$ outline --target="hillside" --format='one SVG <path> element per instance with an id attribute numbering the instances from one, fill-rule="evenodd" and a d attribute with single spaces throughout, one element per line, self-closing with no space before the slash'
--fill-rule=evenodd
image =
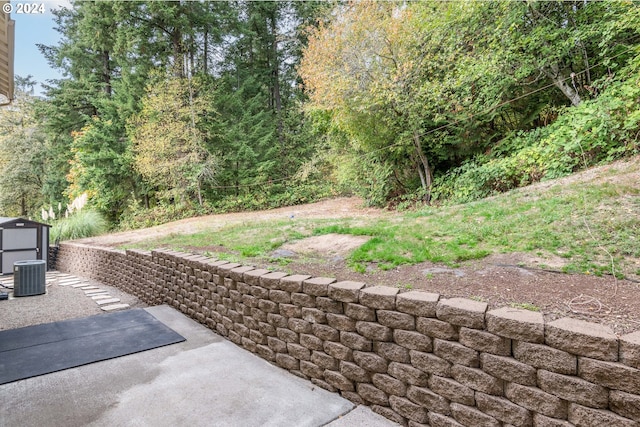
<path id="1" fill-rule="evenodd" d="M 486 301 L 493 307 L 507 304 L 542 311 L 550 318 L 568 315 L 598 319 L 619 331 L 628 330 L 640 321 L 640 301 L 637 296 L 640 273 L 640 245 L 636 242 L 640 232 L 640 156 L 554 180 L 543 182 L 473 203 L 401 213 L 362 207 L 359 198 L 342 198 L 306 205 L 267 211 L 205 216 L 179 221 L 148 229 L 119 233 L 83 240 L 91 244 L 143 248 L 166 247 L 283 271 L 320 276 L 436 292 L 448 297 L 464 296 Z"/>

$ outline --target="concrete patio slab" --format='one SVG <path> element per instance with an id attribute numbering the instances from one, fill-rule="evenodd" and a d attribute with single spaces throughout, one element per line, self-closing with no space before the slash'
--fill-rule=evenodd
<path id="1" fill-rule="evenodd" d="M 358 407 L 337 394 L 326 391 L 273 365 L 235 345 L 168 306 L 158 306 L 145 309 L 187 339 L 185 342 L 0 386 L 0 400 L 2 404 L 2 425 L 9 427 L 47 426 L 52 427 L 93 426 L 97 427 L 118 426 L 240 426 L 244 427 L 259 426 L 368 426 L 383 427 L 396 425 L 362 406 Z"/>

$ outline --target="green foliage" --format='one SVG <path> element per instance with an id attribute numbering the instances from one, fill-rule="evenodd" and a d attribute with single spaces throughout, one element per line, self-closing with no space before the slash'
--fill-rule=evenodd
<path id="1" fill-rule="evenodd" d="M 640 148 L 640 116 L 637 107 L 640 96 L 640 79 L 635 71 L 637 67 L 633 66 L 626 70 L 628 79 L 611 83 L 599 98 L 583 102 L 579 106 L 567 110 L 552 124 L 542 129 L 518 133 L 506 138 L 491 154 L 478 156 L 459 167 L 451 170 L 436 179 L 434 197 L 446 203 L 461 203 L 478 199 L 543 180 L 561 177 L 588 167 L 638 153 Z"/>
<path id="2" fill-rule="evenodd" d="M 209 213 L 205 208 L 192 204 L 187 205 L 183 204 L 170 203 L 162 201 L 153 206 L 147 207 L 135 199 L 132 199 L 126 207 L 118 222 L 118 229 L 124 230 L 151 227 L 169 222 L 191 217 L 197 216 Z"/>
<path id="3" fill-rule="evenodd" d="M 50 241 L 53 242 L 91 237 L 105 233 L 108 229 L 107 222 L 101 214 L 93 210 L 81 210 L 70 215 L 66 218 L 59 219 L 54 222 L 50 232 Z"/>
<path id="4" fill-rule="evenodd" d="M 330 183 L 317 182 L 310 182 L 292 183 L 291 185 L 269 186 L 264 193 L 249 193 L 238 196 L 229 196 L 210 204 L 210 210 L 217 213 L 226 212 L 247 211 L 271 209 L 286 206 L 291 206 L 313 202 L 336 195 L 336 193 Z"/>
<path id="5" fill-rule="evenodd" d="M 398 11 L 393 3 L 362 1 L 339 6 L 336 12 L 342 18 L 319 28 L 312 35 L 300 68 L 300 74 L 304 80 L 311 98 L 308 107 L 313 117 L 326 123 L 331 136 L 328 140 L 332 151 L 329 157 L 334 162 L 338 181 L 364 197 L 371 205 L 384 205 L 391 194 L 403 191 L 404 181 L 416 181 L 420 177 L 427 192 L 432 172 L 428 161 L 438 147 L 430 144 L 423 152 L 421 134 L 426 121 L 416 110 L 424 111 L 429 108 L 423 96 L 427 91 L 423 91 L 420 76 L 428 59 L 417 52 L 420 38 L 424 33 L 415 28 L 420 19 L 411 14 L 411 10 Z"/>
<path id="6" fill-rule="evenodd" d="M 34 83 L 29 77 L 24 78 L 16 77 L 16 99 L 11 107 L 0 107 L 0 167 L 0 216 L 34 216 L 45 201 L 41 191 L 49 148 L 47 144 L 44 130 L 37 118 L 37 100 L 30 92 Z"/>
<path id="7" fill-rule="evenodd" d="M 307 36 L 303 29 L 316 24 L 316 17 L 329 7 L 322 3 L 274 2 L 203 2 L 114 1 L 110 2 L 78 2 L 54 12 L 61 38 L 57 45 L 39 47 L 51 65 L 61 70 L 64 77 L 50 85 L 40 113 L 51 145 L 42 187 L 48 199 L 57 201 L 87 191 L 93 203 L 113 224 L 122 221 L 131 226 L 134 211 L 152 222 L 212 209 L 211 204 L 226 204 L 233 197 L 249 200 L 268 190 L 264 205 L 287 204 L 308 198 L 306 189 L 298 196 L 277 185 L 295 175 L 315 151 L 315 139 L 299 104 L 304 99 L 295 69 Z M 195 199 L 202 207 L 190 208 Z M 142 212 L 147 209 L 166 212 Z"/>
<path id="8" fill-rule="evenodd" d="M 330 194 L 334 182 L 340 191 L 361 195 L 371 205 L 393 204 L 404 210 L 428 201 L 433 193 L 441 202 L 471 200 L 539 180 L 563 175 L 583 167 L 634 153 L 638 143 L 637 47 L 640 36 L 640 10 L 635 2 L 540 2 L 375 2 L 174 2 L 120 0 L 107 2 L 77 1 L 54 12 L 61 41 L 39 49 L 64 77 L 49 84 L 46 99 L 30 104 L 24 127 L 10 125 L 0 138 L 8 156 L 0 161 L 0 203 L 7 212 L 28 212 L 87 191 L 93 205 L 114 225 L 122 221 L 122 227 L 162 222 L 187 215 L 226 210 L 259 209 L 305 202 Z"/>
<path id="9" fill-rule="evenodd" d="M 377 206 L 421 187 L 427 202 L 431 189 L 429 174 L 464 176 L 463 182 L 442 188 L 442 177 L 433 187 L 439 199 L 454 194 L 457 200 L 470 200 L 547 177 L 559 176 L 577 168 L 579 145 L 586 146 L 586 156 L 595 159 L 623 155 L 611 147 L 612 127 L 607 124 L 607 101 L 573 112 L 561 108 L 568 105 L 581 106 L 585 100 L 599 100 L 608 86 L 633 77 L 624 70 L 634 56 L 632 47 L 638 44 L 640 17 L 632 2 L 444 2 L 384 3 L 364 1 L 338 5 L 335 19 L 312 34 L 300 71 L 310 94 L 309 108 L 325 111 L 331 123 L 330 130 L 343 136 L 331 138 L 338 179 Z M 520 137 L 522 146 L 540 145 L 507 162 L 488 163 L 498 156 L 483 156 Z M 554 121 L 559 110 L 566 116 L 554 134 L 525 133 Z M 466 162 L 487 165 L 478 171 L 471 165 L 451 172 L 451 168 Z M 573 133 L 576 129 L 590 133 L 578 140 Z M 548 142 L 534 139 L 547 136 Z"/>
<path id="10" fill-rule="evenodd" d="M 350 156 L 346 156 L 338 160 L 336 167 L 336 173 L 338 185 L 346 191 L 351 190 L 356 194 L 364 198 L 367 204 L 371 206 L 384 206 L 395 188 L 392 182 L 393 181 L 394 167 L 392 163 L 383 161 L 363 155 L 362 157 Z"/>
<path id="11" fill-rule="evenodd" d="M 123 132 L 122 124 L 115 121 L 101 119 L 96 116 L 81 131 L 74 133 L 74 138 L 70 148 L 74 158 L 70 161 L 71 169 L 67 178 L 68 186 L 65 192 L 71 199 L 85 192 L 90 195 L 93 206 L 111 222 L 115 222 L 123 212 L 127 200 L 135 188 L 135 181 L 132 170 L 132 160 L 129 151 L 128 141 L 121 138 Z"/>

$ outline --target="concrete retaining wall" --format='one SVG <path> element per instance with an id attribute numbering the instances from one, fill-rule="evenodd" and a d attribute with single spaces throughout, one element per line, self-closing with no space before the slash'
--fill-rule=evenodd
<path id="1" fill-rule="evenodd" d="M 398 289 L 303 275 L 291 275 L 170 251 L 121 251 L 63 243 L 58 254 L 58 270 L 101 281 L 134 295 L 149 304 L 168 304 L 263 358 L 326 389 L 334 391 L 355 402 L 370 405 L 374 411 L 405 426 L 525 426 L 548 427 L 581 426 L 640 426 L 640 331 L 619 338 L 606 326 L 568 318 L 545 323 L 542 314 L 510 307 L 487 311 L 487 303 L 458 298 L 443 299 L 437 294 L 415 291 L 400 293 Z"/>

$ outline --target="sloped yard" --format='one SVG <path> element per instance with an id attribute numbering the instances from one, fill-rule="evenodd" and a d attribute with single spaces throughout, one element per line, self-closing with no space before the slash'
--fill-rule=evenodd
<path id="1" fill-rule="evenodd" d="M 492 306 L 512 305 L 542 311 L 549 318 L 565 316 L 596 318 L 621 332 L 640 326 L 640 242 L 640 166 L 637 158 L 593 169 L 559 180 L 546 182 L 469 204 L 401 213 L 363 207 L 362 199 L 340 198 L 307 205 L 261 212 L 245 212 L 194 218 L 147 229 L 113 234 L 84 241 L 91 244 L 142 248 L 169 247 L 282 271 L 360 281 L 373 285 L 383 285 L 437 292 L 446 297 L 463 296 L 488 302 Z"/>

